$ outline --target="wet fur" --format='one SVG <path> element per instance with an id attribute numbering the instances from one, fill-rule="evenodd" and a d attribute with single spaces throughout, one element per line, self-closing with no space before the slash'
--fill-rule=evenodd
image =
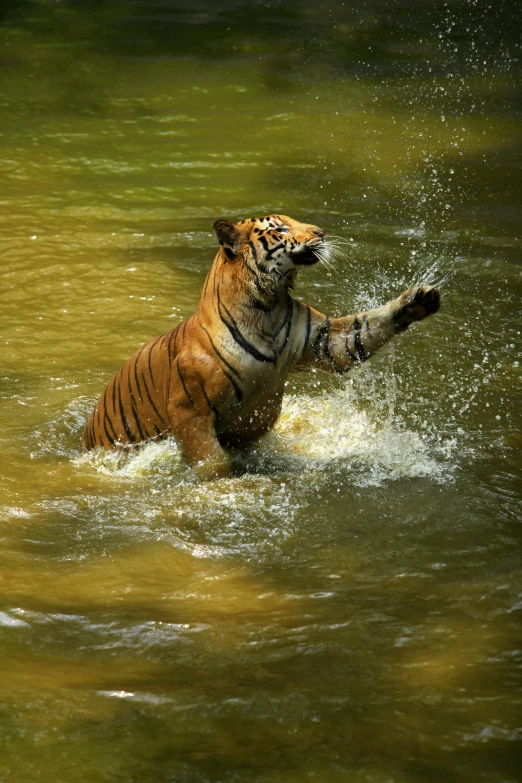
<path id="1" fill-rule="evenodd" d="M 290 295 L 299 268 L 317 263 L 328 249 L 321 229 L 313 225 L 300 223 L 287 216 L 273 215 L 232 224 L 222 219 L 213 226 L 221 246 L 205 281 L 197 311 L 173 330 L 149 342 L 127 360 L 108 385 L 87 422 L 82 439 L 85 448 L 135 448 L 140 442 L 174 436 L 189 463 L 207 477 L 228 475 L 230 468 L 229 446 L 240 447 L 258 439 L 274 426 L 280 414 L 286 377 L 290 371 L 316 368 L 340 374 L 371 357 L 389 338 L 440 309 L 439 290 L 429 286 L 416 286 L 382 307 L 343 318 L 329 318 Z"/>

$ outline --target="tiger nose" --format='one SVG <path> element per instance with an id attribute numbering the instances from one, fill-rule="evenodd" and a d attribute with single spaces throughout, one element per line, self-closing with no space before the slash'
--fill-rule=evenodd
<path id="1" fill-rule="evenodd" d="M 313 233 L 319 237 L 322 238 L 324 237 L 325 232 L 321 229 L 317 227 L 316 226 L 313 230 Z"/>

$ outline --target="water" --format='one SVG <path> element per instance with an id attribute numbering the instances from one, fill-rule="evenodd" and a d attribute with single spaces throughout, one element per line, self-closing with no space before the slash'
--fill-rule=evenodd
<path id="1" fill-rule="evenodd" d="M 332 3 L 324 12 L 311 3 L 68 2 L 1 3 L 0 8 L 0 235 L 2 290 L 0 448 L 1 591 L 0 618 L 0 779 L 2 783 L 119 781 L 394 782 L 447 781 L 510 783 L 520 780 L 521 700 L 520 451 L 522 447 L 520 337 L 520 27 L 515 3 Z M 340 380 L 319 373 L 291 377 L 280 423 L 254 450 L 236 457 L 236 477 L 202 484 L 180 458 L 175 442 L 150 445 L 132 459 L 82 453 L 79 438 L 86 416 L 111 375 L 143 342 L 172 328 L 193 311 L 216 245 L 210 226 L 217 217 L 237 218 L 279 211 L 317 224 L 343 239 L 345 252 L 333 269 L 304 270 L 296 294 L 322 311 L 337 315 L 383 302 L 417 280 L 442 283 L 443 309 L 411 330 L 351 377 Z"/>

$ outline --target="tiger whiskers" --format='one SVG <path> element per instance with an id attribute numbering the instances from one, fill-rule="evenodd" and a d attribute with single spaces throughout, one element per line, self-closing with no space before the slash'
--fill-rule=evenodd
<path id="1" fill-rule="evenodd" d="M 328 239 L 329 243 L 332 240 L 343 243 L 348 245 L 351 244 L 346 238 L 340 235 L 330 234 L 328 235 Z"/>
<path id="2" fill-rule="evenodd" d="M 336 237 L 330 238 L 330 236 L 325 244 L 329 251 L 330 251 L 334 254 L 340 255 L 347 251 L 345 249 L 351 245 L 348 242 Z"/>
<path id="3" fill-rule="evenodd" d="M 353 247 L 352 243 L 348 241 L 345 237 L 334 235 L 328 236 L 327 246 L 329 251 L 329 255 L 335 260 L 345 260 L 348 253 Z"/>
<path id="4" fill-rule="evenodd" d="M 338 275 L 338 273 L 334 266 L 330 260 L 329 256 L 334 255 L 331 251 L 331 245 L 322 245 L 321 248 L 313 247 L 312 250 L 318 259 L 321 264 L 324 265 L 327 270 L 333 274 Z"/>

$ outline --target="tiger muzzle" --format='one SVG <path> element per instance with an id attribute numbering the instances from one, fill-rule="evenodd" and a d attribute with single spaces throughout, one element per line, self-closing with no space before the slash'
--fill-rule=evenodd
<path id="1" fill-rule="evenodd" d="M 323 243 L 312 245 L 313 246 L 307 245 L 300 251 L 291 255 L 292 260 L 294 264 L 299 265 L 308 266 L 316 264 L 320 259 L 320 249 L 323 245 Z"/>

